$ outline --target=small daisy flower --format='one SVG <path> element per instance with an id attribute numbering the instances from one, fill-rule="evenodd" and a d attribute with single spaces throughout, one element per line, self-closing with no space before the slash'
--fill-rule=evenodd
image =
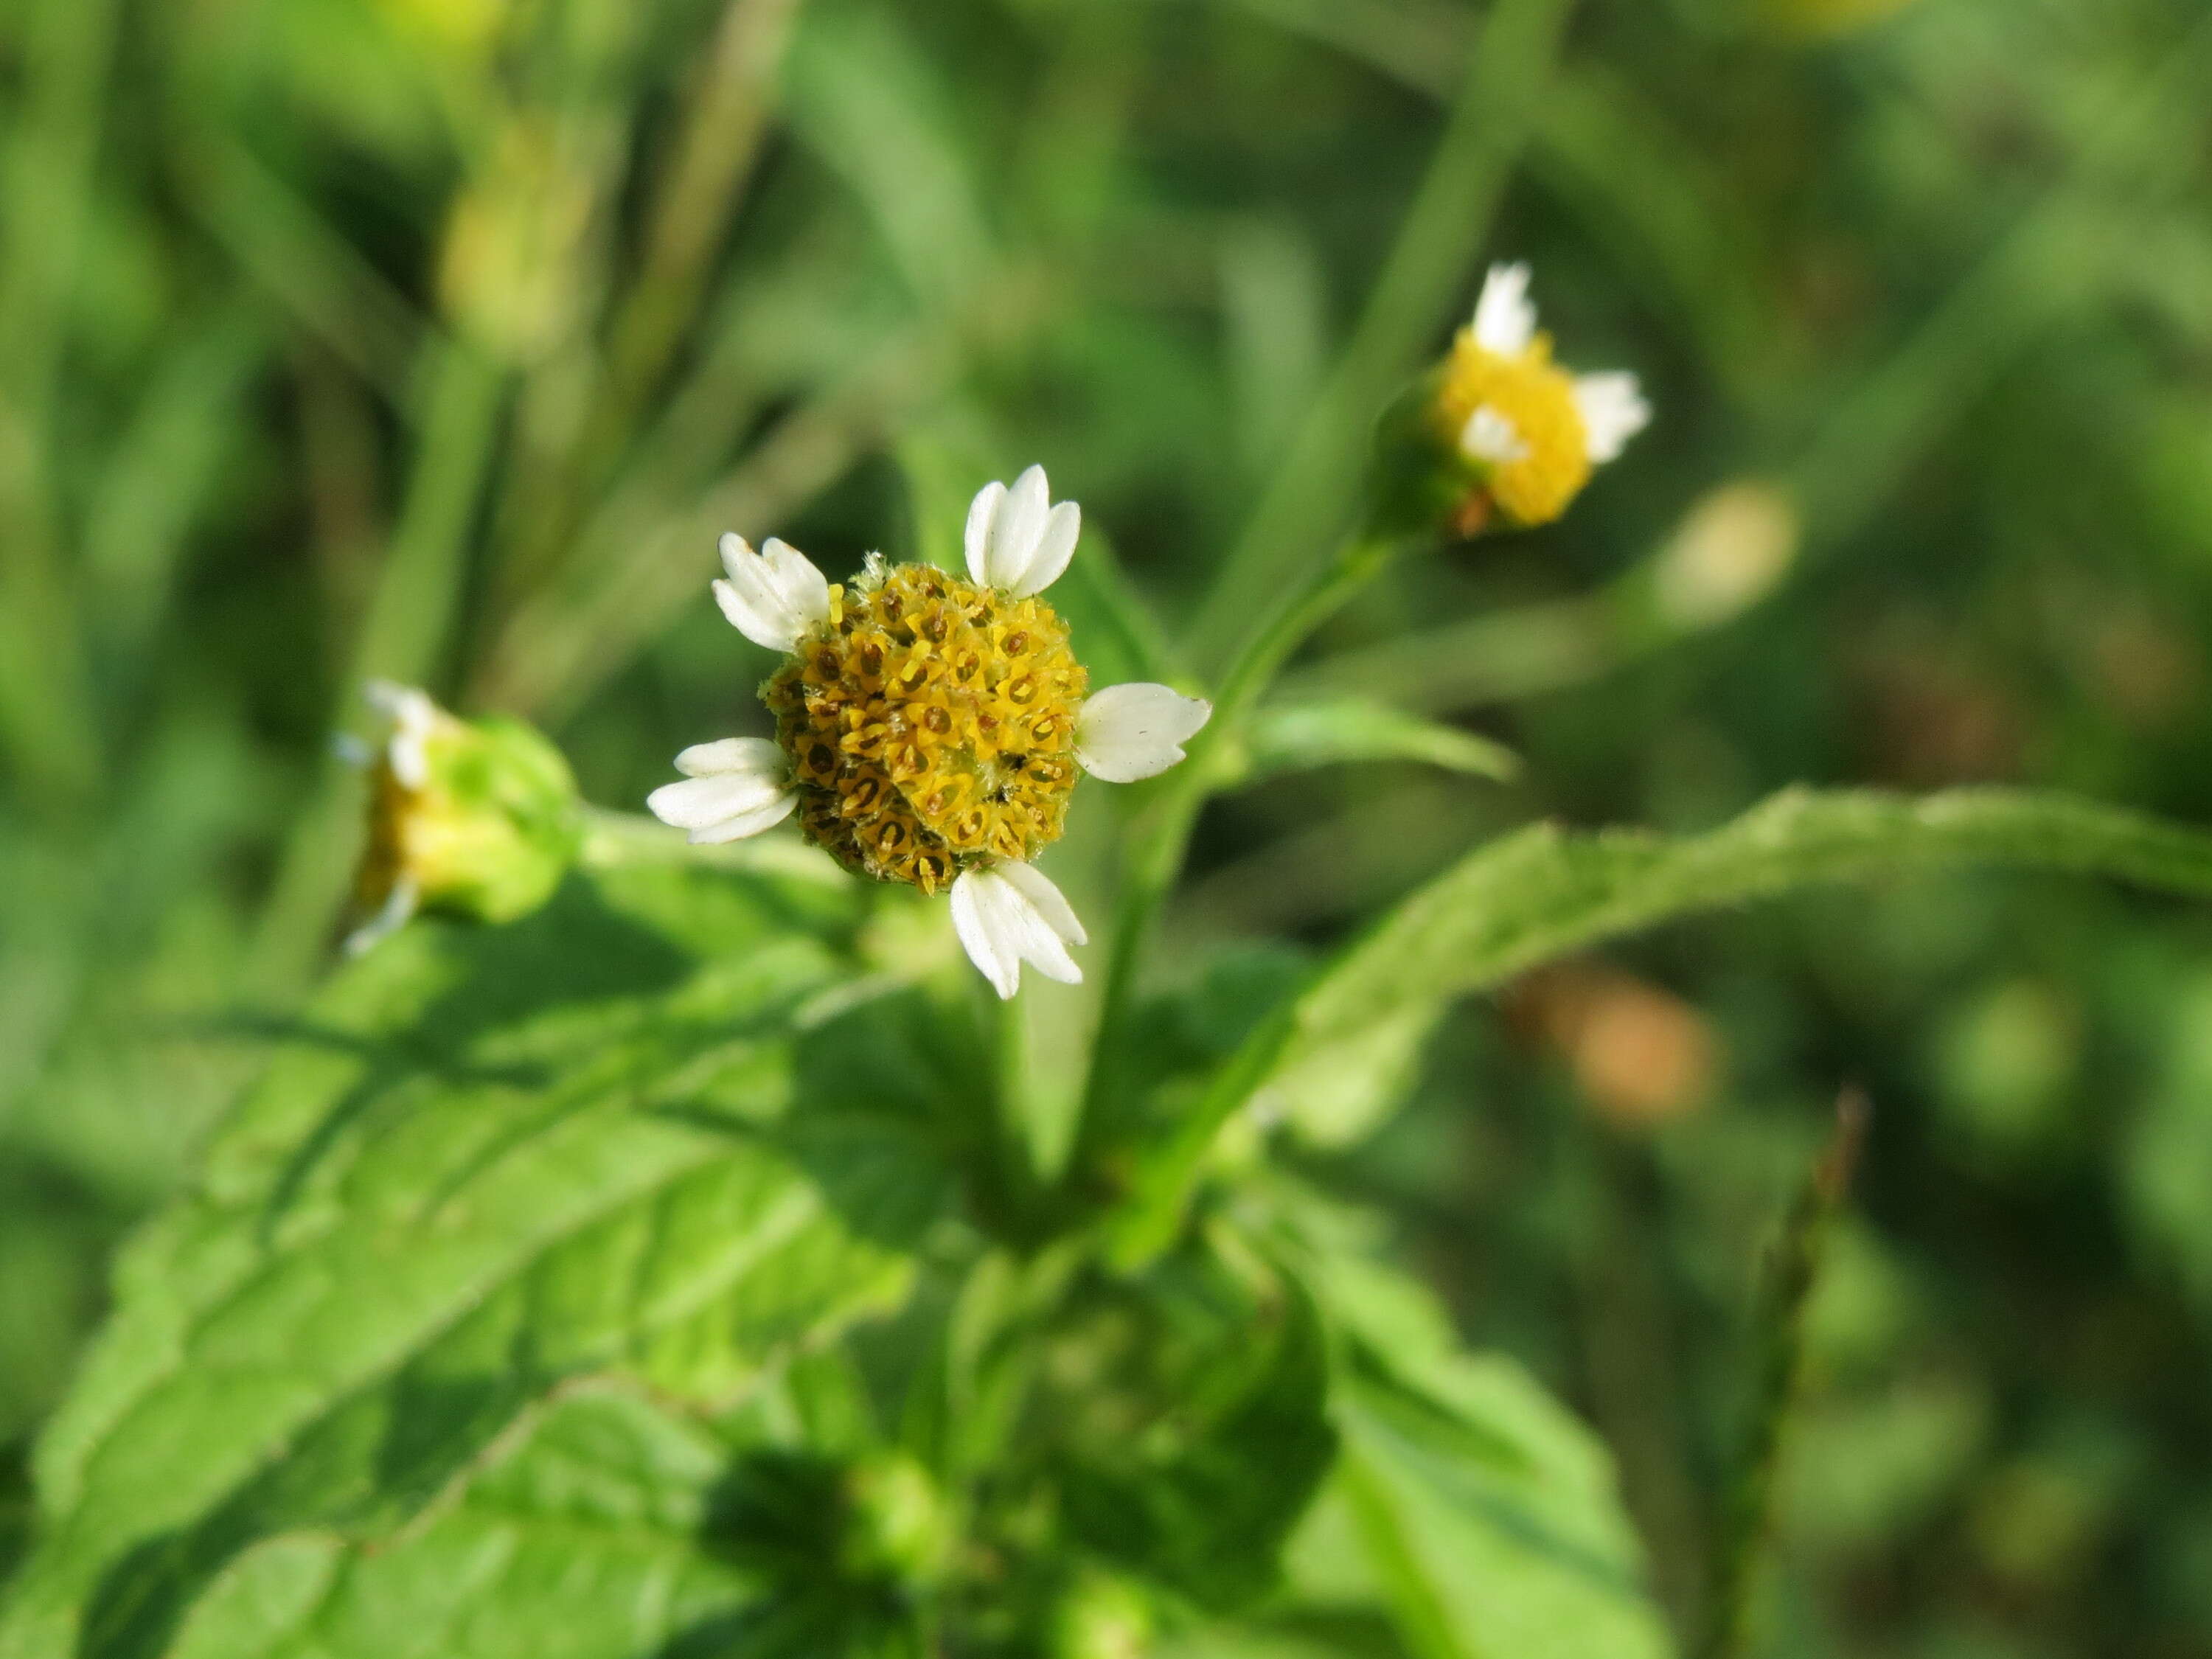
<path id="1" fill-rule="evenodd" d="M 712 588 L 726 618 L 750 639 L 787 657 L 761 693 L 777 725 L 775 740 L 731 738 L 686 749 L 676 759 L 684 779 L 655 790 L 647 803 L 654 814 L 702 844 L 751 836 L 794 816 L 804 836 L 855 874 L 949 893 L 955 929 L 968 954 L 1003 998 L 1016 994 L 1024 964 L 1064 982 L 1081 978 L 1070 949 L 1086 938 L 1070 905 L 1033 861 L 1062 834 L 1071 795 L 1082 771 L 1115 783 L 1150 777 L 1174 765 L 1212 713 L 1210 704 L 1152 683 L 1116 685 L 1092 694 L 1062 621 L 1040 594 L 1068 568 L 1080 535 L 1079 507 L 1051 501 L 1045 472 L 1032 466 L 1011 487 L 994 482 L 975 496 L 965 529 L 966 579 L 921 564 L 889 566 L 873 554 L 853 583 L 832 585 L 806 556 L 776 538 L 756 549 L 732 534 L 720 543 L 725 574 Z"/>
<path id="2" fill-rule="evenodd" d="M 1474 477 L 1477 488 L 1462 507 L 1460 523 L 1468 531 L 1480 527 L 1494 510 L 1516 526 L 1537 526 L 1559 519 L 1599 465 L 1613 460 L 1650 420 L 1650 410 L 1633 374 L 1623 372 L 1571 375 L 1552 362 L 1552 342 L 1537 326 L 1537 312 L 1528 295 L 1529 268 L 1519 264 L 1491 268 L 1471 325 L 1459 334 L 1438 382 L 1432 410 L 1436 430 Z"/>
<path id="3" fill-rule="evenodd" d="M 568 764 L 543 735 L 519 722 L 500 719 L 465 721 L 441 708 L 421 690 L 377 680 L 364 688 L 364 696 L 387 727 L 380 744 L 341 738 L 340 753 L 368 771 L 371 793 L 368 843 L 356 878 L 356 911 L 363 918 L 344 943 L 349 954 L 360 954 L 397 931 L 422 909 L 437 908 L 497 923 L 514 920 L 538 908 L 557 887 L 574 856 L 580 836 L 578 795 Z"/>

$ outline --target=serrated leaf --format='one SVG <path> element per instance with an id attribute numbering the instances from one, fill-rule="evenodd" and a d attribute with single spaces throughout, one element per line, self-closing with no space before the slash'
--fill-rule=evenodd
<path id="1" fill-rule="evenodd" d="M 1060 1336 L 1047 1365 L 1064 1377 L 1082 1379 L 1079 1397 L 1060 1395 L 1045 1409 L 1064 1443 L 1057 1470 L 1066 1522 L 1074 1538 L 1121 1568 L 1168 1585 L 1200 1606 L 1225 1609 L 1252 1601 L 1274 1585 L 1283 1547 L 1331 1462 L 1336 1440 L 1328 1421 L 1328 1366 L 1320 1321 L 1302 1288 L 1282 1281 L 1259 1295 L 1212 1261 L 1169 1262 L 1142 1285 L 1104 1288 L 1082 1320 Z"/>
<path id="2" fill-rule="evenodd" d="M 1577 836 L 1541 825 L 1481 848 L 1408 898 L 1318 978 L 1300 999 L 1277 1066 L 1295 1064 L 1410 1006 L 1439 1008 L 1452 999 L 1494 986 L 1559 953 L 1680 916 L 1820 884 L 1892 876 L 1917 869 L 1978 865 L 2105 874 L 2176 892 L 2212 896 L 2212 836 L 2093 802 L 2002 791 L 1959 791 L 1917 800 L 1869 793 L 1789 791 L 1713 833 L 1680 839 L 1630 831 Z"/>
<path id="3" fill-rule="evenodd" d="M 943 1176 L 926 1127 L 892 1110 L 793 1113 L 811 1007 L 854 983 L 858 898 L 849 883 L 637 868 L 572 883 L 544 912 L 503 930 L 417 925 L 342 976 L 284 1037 L 269 1071 L 210 1150 L 199 1188 L 147 1228 L 118 1267 L 116 1314 L 37 1455 L 42 1540 L 0 1625 L 0 1654 L 151 1659 L 204 1585 L 258 1540 L 310 1525 L 368 1537 L 400 1525 L 521 1430 L 534 1406 L 573 1377 L 623 1370 L 674 1395 L 725 1400 L 804 1343 L 902 1297 L 912 1271 L 905 1249 L 944 1200 Z"/>
<path id="4" fill-rule="evenodd" d="M 773 1606 L 772 1587 L 712 1549 L 712 1496 L 726 1462 L 724 1449 L 711 1437 L 634 1400 L 614 1397 L 571 1400 L 548 1415 L 512 1459 L 421 1530 L 383 1548 L 348 1543 L 330 1533 L 289 1534 L 258 1543 L 227 1565 L 191 1613 L 173 1651 L 178 1659 L 637 1659 L 765 1621 Z"/>
<path id="5" fill-rule="evenodd" d="M 1498 781 L 1511 781 L 1521 770 L 1520 758 L 1504 746 L 1476 734 L 1364 699 L 1346 698 L 1286 703 L 1263 709 L 1255 719 L 1249 741 L 1249 776 L 1254 781 L 1340 763 L 1389 761 L 1409 762 Z"/>
<path id="6" fill-rule="evenodd" d="M 1674 1644 L 1643 1583 L 1641 1549 L 1615 1488 L 1610 1458 L 1600 1443 L 1513 1360 L 1459 1351 L 1444 1314 L 1425 1288 L 1372 1264 L 1337 1259 L 1322 1263 L 1316 1287 L 1338 1330 L 1338 1372 L 1332 1403 L 1344 1446 L 1328 1497 L 1348 1512 L 1372 1583 L 1389 1607 L 1409 1650 L 1425 1659 L 1665 1659 Z"/>
<path id="7" fill-rule="evenodd" d="M 1377 1028 L 1426 1030 L 1455 999 L 1486 989 L 1560 954 L 1669 920 L 1812 885 L 1976 865 L 2104 875 L 2179 894 L 2212 896 L 2212 836 L 2095 802 L 2020 792 L 1966 789 L 1917 799 L 1874 793 L 1792 789 L 1709 834 L 1676 839 L 1634 830 L 1577 835 L 1543 824 L 1486 845 L 1413 894 L 1313 977 L 1306 989 L 1246 1040 L 1140 1175 L 1145 1196 L 1121 1224 L 1114 1249 L 1123 1261 L 1141 1261 L 1165 1247 L 1221 1126 L 1276 1079 L 1331 1067 L 1342 1050 L 1371 1042 Z"/>
<path id="8" fill-rule="evenodd" d="M 1409 1649 L 1426 1659 L 1662 1659 L 1674 1650 L 1664 1624 L 1639 1583 L 1637 1552 L 1611 1486 L 1609 1467 L 1589 1435 L 1510 1360 L 1463 1358 L 1436 1368 L 1419 1395 L 1376 1386 L 1346 1389 L 1337 1409 L 1345 1445 L 1334 1480 L 1353 1510 L 1364 1540 Z"/>

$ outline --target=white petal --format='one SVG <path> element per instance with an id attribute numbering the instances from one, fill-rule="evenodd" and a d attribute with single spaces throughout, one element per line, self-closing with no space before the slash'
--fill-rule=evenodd
<path id="1" fill-rule="evenodd" d="M 691 777 L 749 773 L 781 780 L 786 775 L 787 763 L 782 750 L 773 740 L 757 738 L 728 738 L 688 747 L 680 752 L 674 762 L 678 770 Z"/>
<path id="2" fill-rule="evenodd" d="M 1012 591 L 1029 568 L 1045 529 L 1049 506 L 1048 483 L 1042 466 L 1033 465 L 1020 475 L 995 514 L 985 548 L 988 585 Z"/>
<path id="3" fill-rule="evenodd" d="M 989 586 L 988 552 L 992 529 L 1008 493 L 1004 483 L 994 482 L 985 486 L 973 500 L 966 524 L 964 543 L 967 568 L 971 580 L 980 586 Z"/>
<path id="4" fill-rule="evenodd" d="M 969 957 L 1004 1000 L 1012 998 L 1019 988 L 1020 960 L 1005 931 L 999 908 L 992 902 L 995 891 L 1005 885 L 986 872 L 966 872 L 956 879 L 951 890 L 951 909 L 957 934 Z"/>
<path id="5" fill-rule="evenodd" d="M 1530 451 L 1511 418 L 1487 404 L 1479 406 L 1469 418 L 1461 436 L 1462 449 L 1473 459 L 1492 465 L 1507 465 L 1527 459 Z"/>
<path id="6" fill-rule="evenodd" d="M 664 823 L 690 830 L 703 830 L 758 813 L 776 802 L 791 799 L 781 781 L 752 774 L 738 774 L 692 778 L 663 786 L 647 796 L 647 808 Z"/>
<path id="7" fill-rule="evenodd" d="M 690 830 L 687 838 L 690 844 L 700 845 L 722 843 L 748 837 L 763 832 L 780 823 L 795 810 L 798 798 L 787 791 L 777 794 L 758 806 L 736 814 L 720 822 Z"/>
<path id="8" fill-rule="evenodd" d="M 1031 865 L 1010 860 L 994 866 L 994 873 L 1012 884 L 1036 910 L 1046 925 L 1062 940 L 1070 945 L 1079 945 L 1087 943 L 1087 935 L 1074 911 L 1056 885 Z"/>
<path id="9" fill-rule="evenodd" d="M 779 538 L 771 537 L 764 544 L 762 553 L 772 581 L 789 612 L 801 623 L 803 631 L 810 633 L 826 626 L 830 618 L 830 583 L 818 568 L 803 554 Z"/>
<path id="10" fill-rule="evenodd" d="M 1184 696 L 1164 684 L 1133 683 L 1109 687 L 1086 700 L 1078 714 L 1077 758 L 1090 773 L 1110 782 L 1130 782 L 1158 775 L 1186 757 L 1181 744 L 1198 732 L 1211 716 L 1212 705 L 1205 700 Z"/>
<path id="11" fill-rule="evenodd" d="M 1034 883 L 1010 878 L 1021 866 L 1007 863 L 988 870 L 965 872 L 953 884 L 951 903 L 956 931 L 972 959 L 1004 999 L 1012 997 L 1018 988 L 1021 965 L 1025 961 L 1048 977 L 1068 983 L 1079 982 L 1081 970 L 1068 954 L 1057 923 L 1073 925 L 1073 916 L 1050 883 L 1040 876 Z M 1049 916 L 1034 896 L 1039 883 L 1048 896 Z"/>
<path id="12" fill-rule="evenodd" d="M 1574 397 L 1585 428 L 1589 459 L 1601 465 L 1615 459 L 1627 443 L 1650 422 L 1652 411 L 1634 374 L 1625 371 L 1583 375 L 1575 381 Z"/>
<path id="13" fill-rule="evenodd" d="M 397 931 L 413 917 L 419 905 L 419 890 L 413 878 L 404 876 L 398 879 L 386 900 L 377 914 L 352 932 L 343 942 L 343 950 L 349 957 L 361 955 Z"/>
<path id="14" fill-rule="evenodd" d="M 803 555 L 771 538 L 765 555 L 756 553 L 742 538 L 726 533 L 719 544 L 728 580 L 715 581 L 713 591 L 726 618 L 747 637 L 771 650 L 790 653 L 805 635 L 821 626 L 828 617 L 827 581 Z"/>
<path id="15" fill-rule="evenodd" d="M 365 769 L 374 763 L 375 750 L 363 739 L 354 733 L 340 732 L 331 734 L 331 744 L 332 755 L 344 765 L 356 769 Z"/>
<path id="16" fill-rule="evenodd" d="M 1477 343 L 1495 355 L 1514 356 L 1526 350 L 1535 336 L 1538 313 L 1528 296 L 1531 269 L 1523 262 L 1490 268 L 1472 325 Z"/>
<path id="17" fill-rule="evenodd" d="M 429 780 L 426 743 L 439 725 L 440 711 L 425 690 L 380 679 L 368 682 L 363 688 L 364 699 L 392 721 L 393 728 L 386 745 L 386 757 L 395 779 L 410 790 L 421 790 Z"/>
<path id="18" fill-rule="evenodd" d="M 787 653 L 795 649 L 799 632 L 792 620 L 778 608 L 763 608 L 750 595 L 729 580 L 717 580 L 712 585 L 714 595 L 726 618 L 749 639 L 769 650 Z"/>
<path id="19" fill-rule="evenodd" d="M 1026 597 L 1042 592 L 1065 573 L 1079 540 L 1081 518 L 1079 507 L 1074 501 L 1063 501 L 1052 508 L 1026 570 L 1008 589 L 1015 598 Z"/>

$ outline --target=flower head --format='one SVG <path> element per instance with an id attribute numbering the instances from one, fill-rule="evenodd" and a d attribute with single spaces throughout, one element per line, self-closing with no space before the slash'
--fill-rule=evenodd
<path id="1" fill-rule="evenodd" d="M 365 696 L 388 725 L 382 744 L 351 753 L 368 769 L 371 791 L 368 842 L 356 879 L 356 907 L 365 919 L 347 940 L 348 951 L 358 954 L 396 930 L 422 908 L 438 908 L 495 923 L 514 920 L 538 908 L 550 896 L 574 858 L 580 835 L 576 788 L 567 763 L 541 733 L 519 722 L 501 719 L 465 721 L 440 708 L 424 691 L 379 680 L 365 687 Z"/>
<path id="2" fill-rule="evenodd" d="M 1553 362 L 1551 338 L 1538 330 L 1528 265 L 1516 264 L 1491 269 L 1471 325 L 1461 332 L 1437 380 L 1430 412 L 1433 432 L 1468 476 L 1460 521 L 1476 528 L 1494 511 L 1516 526 L 1536 526 L 1557 520 L 1589 481 L 1595 466 L 1613 460 L 1650 417 L 1635 375 L 1620 372 L 1572 375 Z"/>
<path id="3" fill-rule="evenodd" d="M 965 528 L 966 577 L 920 564 L 890 566 L 872 554 L 853 582 L 832 585 L 802 553 L 774 538 L 757 550 L 734 535 L 721 543 L 726 576 L 713 586 L 724 615 L 749 638 L 786 656 L 761 693 L 777 725 L 775 740 L 730 738 L 684 750 L 676 763 L 686 779 L 653 792 L 650 810 L 701 843 L 750 836 L 795 815 L 804 836 L 855 874 L 951 893 L 955 929 L 970 957 L 1004 997 L 1014 994 L 1024 962 L 1062 981 L 1081 977 L 1068 949 L 1085 939 L 1071 908 L 1032 861 L 1062 834 L 1071 796 L 1082 771 L 1116 782 L 1149 777 L 1175 764 L 1212 709 L 1163 685 L 1135 683 L 1091 692 L 1063 622 L 1039 594 L 1067 568 L 1081 533 L 1074 502 L 1051 503 L 1045 472 L 1033 466 L 1011 486 L 993 483 L 975 496 Z"/>

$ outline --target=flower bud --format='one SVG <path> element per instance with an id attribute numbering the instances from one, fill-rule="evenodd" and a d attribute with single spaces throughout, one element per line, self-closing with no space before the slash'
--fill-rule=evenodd
<path id="1" fill-rule="evenodd" d="M 848 1510 L 841 1565 L 854 1578 L 890 1577 L 908 1585 L 926 1585 L 941 1576 L 952 1547 L 952 1526 L 935 1484 L 923 1466 L 909 1456 L 894 1453 L 865 1458 L 848 1469 L 843 1481 Z"/>
<path id="2" fill-rule="evenodd" d="M 1140 1591 L 1124 1579 L 1095 1570 L 1085 1571 L 1062 1596 L 1053 1613 L 1049 1651 L 1053 1659 L 1141 1659 L 1152 1650 L 1154 1632 L 1152 1607 Z"/>
<path id="3" fill-rule="evenodd" d="M 1730 621 L 1763 599 L 1785 578 L 1797 557 L 1802 534 L 1802 518 L 1789 495 L 1774 486 L 1746 481 L 1712 490 L 1693 506 L 1657 559 L 1652 571 L 1654 603 L 1663 622 L 1680 631 L 1709 628 Z"/>
<path id="4" fill-rule="evenodd" d="M 568 329 L 581 306 L 583 249 L 593 206 L 589 180 L 550 133 L 534 125 L 517 123 L 502 132 L 489 167 L 463 189 L 452 207 L 441 260 L 439 287 L 443 307 L 457 330 L 495 356 L 510 362 L 526 363 L 543 356 Z"/>
<path id="5" fill-rule="evenodd" d="M 416 911 L 427 908 L 495 924 L 514 921 L 535 910 L 550 897 L 575 858 L 582 832 L 575 782 L 566 761 L 544 737 L 522 722 L 495 717 L 466 722 L 440 708 L 421 690 L 379 682 L 368 689 L 369 699 L 392 724 L 386 743 L 367 757 L 371 792 L 368 844 L 359 872 L 356 902 L 367 920 L 347 943 L 357 953 L 398 927 Z"/>

